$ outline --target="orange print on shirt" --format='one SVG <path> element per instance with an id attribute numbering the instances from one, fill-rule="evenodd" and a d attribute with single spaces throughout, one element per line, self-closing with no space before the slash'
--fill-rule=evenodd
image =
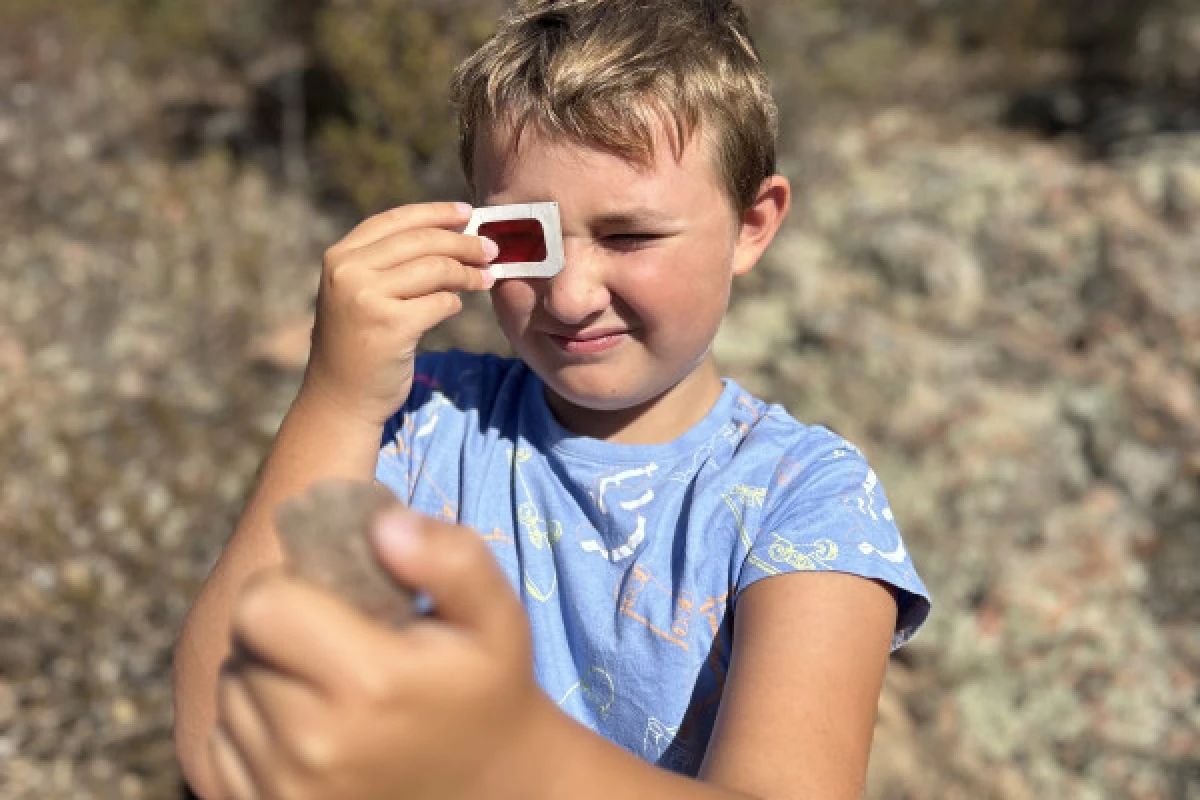
<path id="1" fill-rule="evenodd" d="M 653 633 L 685 651 L 689 651 L 689 646 L 686 640 L 695 604 L 690 593 L 686 591 L 681 592 L 674 604 L 668 631 L 648 620 L 648 612 L 639 609 L 641 595 L 648 589 L 657 596 L 665 595 L 669 602 L 671 595 L 669 588 L 657 580 L 646 567 L 639 563 L 632 567 L 629 580 L 624 592 L 620 598 L 618 609 L 623 614 L 643 625 Z"/>

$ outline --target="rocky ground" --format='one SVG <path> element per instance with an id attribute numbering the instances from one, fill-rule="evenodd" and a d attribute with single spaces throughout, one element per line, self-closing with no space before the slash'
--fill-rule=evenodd
<path id="1" fill-rule="evenodd" d="M 894 659 L 880 713 L 870 792 L 871 798 L 1184 798 L 1200 796 L 1200 138 L 1179 133 L 1129 140 L 1104 162 L 1084 160 L 1069 147 L 898 105 L 811 127 L 788 143 L 783 167 L 800 191 L 791 222 L 763 265 L 742 284 L 716 352 L 741 382 L 858 442 L 877 467 L 936 605 L 928 626 Z M 182 615 L 229 531 L 297 381 L 320 253 L 352 222 L 320 210 L 305 194 L 216 152 L 180 161 L 159 145 L 163 110 L 180 88 L 172 77 L 136 75 L 124 62 L 43 31 L 0 45 L 0 530 L 8 556 L 0 562 L 0 798 L 178 798 L 180 790 L 170 742 L 169 656 Z M 429 342 L 482 348 L 497 344 L 487 309 L 472 307 Z"/>

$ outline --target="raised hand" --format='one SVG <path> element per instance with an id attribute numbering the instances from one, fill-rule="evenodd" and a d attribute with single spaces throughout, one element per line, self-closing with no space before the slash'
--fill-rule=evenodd
<path id="1" fill-rule="evenodd" d="M 463 203 L 428 203 L 396 208 L 366 219 L 326 252 L 317 299 L 317 311 L 311 352 L 301 392 L 316 395 L 339 410 L 369 424 L 382 425 L 407 398 L 413 379 L 413 364 L 419 338 L 429 329 L 462 310 L 460 291 L 488 290 L 495 281 L 485 267 L 499 252 L 489 239 L 461 234 L 472 209 Z"/>

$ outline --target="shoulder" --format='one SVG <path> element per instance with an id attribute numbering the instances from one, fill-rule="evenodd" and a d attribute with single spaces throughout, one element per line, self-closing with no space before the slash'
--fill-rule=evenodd
<path id="1" fill-rule="evenodd" d="M 495 427 L 505 427 L 505 422 L 515 414 L 522 394 L 529 384 L 530 371 L 521 361 L 492 355 L 452 350 L 419 354 L 415 361 L 412 387 L 406 400 L 385 426 L 383 445 L 409 438 L 427 438 L 436 428 L 441 442 L 454 429 L 466 435 L 472 431 Z"/>
<path id="2" fill-rule="evenodd" d="M 456 403 L 478 400 L 496 392 L 515 377 L 520 377 L 528 371 L 522 361 L 489 354 L 481 354 L 455 350 L 420 353 L 415 360 L 413 384 L 407 407 L 412 408 L 420 406 L 434 397 L 440 395 Z"/>
<path id="3" fill-rule="evenodd" d="M 754 463 L 760 476 L 766 474 L 768 502 L 795 502 L 814 498 L 814 493 L 842 487 L 846 480 L 860 474 L 859 484 L 869 469 L 861 451 L 853 444 L 825 426 L 802 423 L 780 405 L 767 403 L 739 388 L 735 397 L 733 421 L 741 433 L 736 455 L 742 463 Z"/>
<path id="4" fill-rule="evenodd" d="M 825 426 L 801 424 L 781 407 L 759 403 L 757 420 L 746 434 L 742 447 L 748 457 L 762 460 L 756 504 L 761 507 L 753 518 L 755 529 L 747 532 L 745 556 L 738 579 L 738 591 L 764 578 L 791 572 L 842 572 L 879 582 L 896 597 L 897 619 L 893 644 L 895 648 L 912 637 L 930 612 L 929 596 L 907 549 L 881 481 L 860 448 Z"/>

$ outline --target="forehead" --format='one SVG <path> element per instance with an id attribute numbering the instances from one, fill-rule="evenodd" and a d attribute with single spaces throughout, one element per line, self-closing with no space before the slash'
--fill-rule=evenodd
<path id="1" fill-rule="evenodd" d="M 664 123 L 655 133 L 653 150 L 647 160 L 617 153 L 598 145 L 581 143 L 563 135 L 546 132 L 542 127 L 530 123 L 518 135 L 512 125 L 501 124 L 483 128 L 475 142 L 473 183 L 479 196 L 490 202 L 512 202 L 553 199 L 563 204 L 581 205 L 584 200 L 617 205 L 687 205 L 687 201 L 711 203 L 714 194 L 722 195 L 708 139 L 699 128 L 681 147 L 678 139 Z"/>

